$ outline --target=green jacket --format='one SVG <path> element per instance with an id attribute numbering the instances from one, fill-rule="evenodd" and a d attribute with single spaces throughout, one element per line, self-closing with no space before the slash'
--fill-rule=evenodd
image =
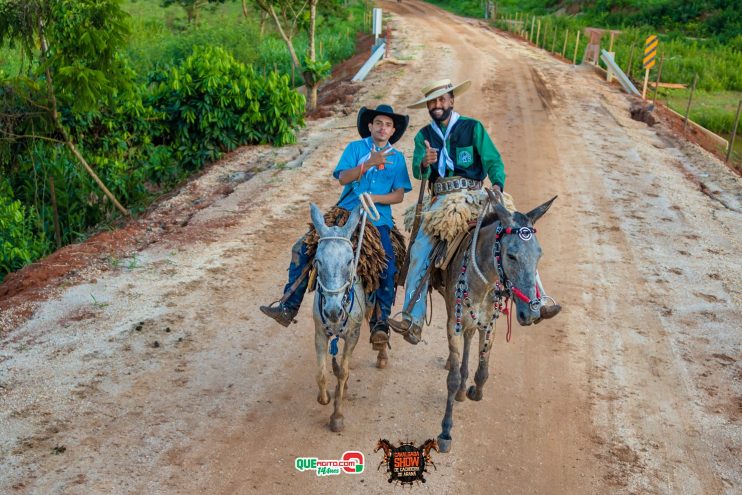
<path id="1" fill-rule="evenodd" d="M 445 143 L 450 157 L 454 163 L 454 170 L 446 169 L 446 176 L 459 176 L 473 179 L 482 180 L 487 176 L 493 184 L 504 189 L 506 175 L 500 154 L 481 123 L 477 120 L 461 116 L 452 131 Z M 431 147 L 440 149 L 442 141 L 432 129 L 432 123 L 419 130 L 415 137 L 415 145 L 412 164 L 413 174 L 416 179 L 429 178 L 433 180 L 438 178 L 437 164 L 433 164 L 426 169 L 424 174 L 421 173 L 421 163 L 425 153 L 425 139 L 430 143 Z M 441 131 L 444 136 L 447 128 L 441 125 Z"/>

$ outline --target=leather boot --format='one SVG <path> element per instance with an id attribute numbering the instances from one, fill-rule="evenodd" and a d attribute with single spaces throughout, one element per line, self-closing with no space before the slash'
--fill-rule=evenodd
<path id="1" fill-rule="evenodd" d="M 557 304 L 550 305 L 545 305 L 541 306 L 540 311 L 540 319 L 548 319 L 552 318 L 558 314 L 562 310 L 561 305 Z"/>
<path id="2" fill-rule="evenodd" d="M 295 317 L 298 312 L 298 309 L 288 308 L 283 304 L 279 304 L 275 306 L 260 306 L 260 311 L 280 324 L 285 327 L 287 327 L 292 323 L 296 322 Z"/>
<path id="3" fill-rule="evenodd" d="M 404 340 L 411 344 L 415 345 L 419 343 L 421 339 L 422 327 L 408 319 L 403 317 L 402 322 L 391 319 L 388 319 L 389 327 L 397 333 L 403 335 Z"/>
<path id="4" fill-rule="evenodd" d="M 370 342 L 374 351 L 379 351 L 384 349 L 389 343 L 389 325 L 384 321 L 380 321 L 375 324 L 371 330 L 370 338 Z"/>

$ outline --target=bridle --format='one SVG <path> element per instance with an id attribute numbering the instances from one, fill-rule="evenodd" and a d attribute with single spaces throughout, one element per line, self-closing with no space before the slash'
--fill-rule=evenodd
<path id="1" fill-rule="evenodd" d="M 508 310 L 508 301 L 512 301 L 515 297 L 528 304 L 532 311 L 537 310 L 542 304 L 538 287 L 538 283 L 535 284 L 536 298 L 532 300 L 509 280 L 505 274 L 501 252 L 501 240 L 506 235 L 516 234 L 524 242 L 530 241 L 536 233 L 536 229 L 531 227 L 503 227 L 501 223 L 497 225 L 494 255 L 494 262 L 499 278 L 492 284 L 482 272 L 478 265 L 476 255 L 476 249 L 484 215 L 491 206 L 492 199 L 488 194 L 488 198 L 480 213 L 474 233 L 470 242 L 470 252 L 465 254 L 455 290 L 456 301 L 454 308 L 456 320 L 455 327 L 455 332 L 458 336 L 463 329 L 462 320 L 464 308 L 468 309 L 469 315 L 479 329 L 484 332 L 485 338 L 482 355 L 489 351 L 490 345 L 490 336 L 497 318 L 503 313 L 507 316 L 508 327 L 505 341 L 510 341 L 512 326 L 512 304 Z M 474 310 L 468 291 L 467 275 L 469 259 L 472 267 L 491 295 L 493 312 L 490 320 L 486 324 Z"/>
<path id="2" fill-rule="evenodd" d="M 505 273 L 501 253 L 501 239 L 506 235 L 513 234 L 517 234 L 520 239 L 525 242 L 530 241 L 536 232 L 536 229 L 531 227 L 505 228 L 501 225 L 498 225 L 496 231 L 496 237 L 494 253 L 495 257 L 495 263 L 500 281 L 502 281 L 505 290 L 508 294 L 508 297 L 512 295 L 524 302 L 528 304 L 532 311 L 536 311 L 541 305 L 539 289 L 538 284 L 535 284 L 536 299 L 531 299 L 508 279 Z"/>
<path id="3" fill-rule="evenodd" d="M 363 211 L 360 226 L 360 231 L 352 268 L 349 278 L 341 287 L 334 289 L 327 288 L 322 282 L 318 273 L 317 280 L 317 290 L 319 297 L 318 305 L 321 322 L 328 337 L 335 337 L 332 341 L 330 347 L 330 354 L 335 356 L 338 350 L 337 345 L 338 336 L 344 333 L 354 305 L 356 297 L 355 285 L 357 280 L 357 271 L 367 218 L 375 221 L 380 219 L 380 215 L 369 193 L 362 193 L 359 197 Z M 341 305 L 343 311 L 340 324 L 330 326 L 325 310 L 326 294 L 334 295 L 344 293 Z M 353 245 L 350 238 L 342 236 L 327 236 L 319 238 L 318 242 L 333 240 L 339 240 L 348 243 L 353 251 Z"/>
<path id="4" fill-rule="evenodd" d="M 317 290 L 319 297 L 319 312 L 322 323 L 328 337 L 338 334 L 342 334 L 344 331 L 355 300 L 355 293 L 354 286 L 356 278 L 356 260 L 354 260 L 353 267 L 348 280 L 341 286 L 335 289 L 330 289 L 323 284 L 318 274 L 317 279 Z M 333 328 L 328 322 L 328 318 L 325 311 L 325 307 L 326 295 L 334 295 L 344 293 L 341 304 L 343 311 L 341 319 L 341 323 Z M 321 237 L 318 242 L 334 240 L 338 240 L 346 242 L 353 248 L 352 242 L 348 238 L 340 236 L 329 236 L 325 237 Z"/>

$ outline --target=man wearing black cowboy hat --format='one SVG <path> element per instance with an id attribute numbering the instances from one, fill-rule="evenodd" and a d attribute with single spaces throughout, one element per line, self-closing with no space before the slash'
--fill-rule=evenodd
<path id="1" fill-rule="evenodd" d="M 376 299 L 379 311 L 372 311 L 371 340 L 375 347 L 386 345 L 389 339 L 389 334 L 387 321 L 394 301 L 395 293 L 394 277 L 396 269 L 390 234 L 393 223 L 391 205 L 402 202 L 404 193 L 412 189 L 403 154 L 391 146 L 403 136 L 410 117 L 394 113 L 390 105 L 380 105 L 375 109 L 360 108 L 357 120 L 357 126 L 361 139 L 347 145 L 332 175 L 345 187 L 336 205 L 351 211 L 359 206 L 361 193 L 370 193 L 380 215 L 379 220 L 373 222 L 379 231 L 387 260 L 387 267 L 381 274 L 380 286 L 376 293 Z M 290 325 L 294 320 L 308 285 L 305 268 L 311 263 L 303 236 L 293 247 L 288 282 L 284 289 L 284 297 L 279 305 L 261 306 L 261 311 L 284 326 Z"/>

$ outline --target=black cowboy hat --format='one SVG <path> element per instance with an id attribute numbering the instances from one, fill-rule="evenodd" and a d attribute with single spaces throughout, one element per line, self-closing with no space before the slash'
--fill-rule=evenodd
<path id="1" fill-rule="evenodd" d="M 392 145 L 401 138 L 407 128 L 409 120 L 409 116 L 405 115 L 396 114 L 391 106 L 385 104 L 377 105 L 376 110 L 363 107 L 358 111 L 357 124 L 358 131 L 361 137 L 365 138 L 371 135 L 368 124 L 372 122 L 377 115 L 383 115 L 391 118 L 394 124 L 395 130 L 394 134 L 390 137 L 389 141 Z"/>

